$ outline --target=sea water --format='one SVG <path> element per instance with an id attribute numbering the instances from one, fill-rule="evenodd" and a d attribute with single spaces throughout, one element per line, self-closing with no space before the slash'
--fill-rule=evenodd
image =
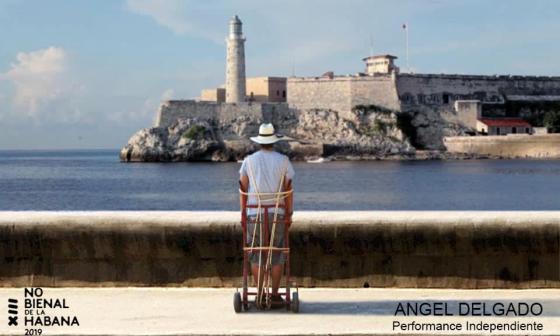
<path id="1" fill-rule="evenodd" d="M 360 161 L 311 163 L 295 162 L 295 210 L 560 210 L 560 160 L 469 160 L 465 161 Z M 0 210 L 238 210 L 238 170 L 241 163 L 120 163 L 117 150 L 83 150 L 79 151 L 0 151 Z"/>

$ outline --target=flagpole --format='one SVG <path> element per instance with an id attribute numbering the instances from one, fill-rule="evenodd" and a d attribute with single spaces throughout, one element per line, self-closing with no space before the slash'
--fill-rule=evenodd
<path id="1" fill-rule="evenodd" d="M 405 30 L 406 48 L 406 58 L 407 68 L 409 73 L 411 72 L 410 68 L 409 59 L 409 27 L 408 23 L 405 23 Z"/>

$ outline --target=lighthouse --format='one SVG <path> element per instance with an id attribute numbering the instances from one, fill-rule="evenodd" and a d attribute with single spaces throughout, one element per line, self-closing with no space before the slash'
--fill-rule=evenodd
<path id="1" fill-rule="evenodd" d="M 227 40 L 227 57 L 226 80 L 226 103 L 236 103 L 245 101 L 246 93 L 245 57 L 244 45 L 245 41 L 242 32 L 242 23 L 236 14 L 229 22 L 229 34 Z"/>

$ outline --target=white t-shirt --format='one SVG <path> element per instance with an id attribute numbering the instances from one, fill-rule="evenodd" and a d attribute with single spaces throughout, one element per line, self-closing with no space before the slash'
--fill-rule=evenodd
<path id="1" fill-rule="evenodd" d="M 239 171 L 240 175 L 249 177 L 249 193 L 275 193 L 281 191 L 280 184 L 282 176 L 285 174 L 285 180 L 292 180 L 295 173 L 288 157 L 275 151 L 267 150 L 259 150 L 245 158 Z M 275 204 L 275 199 L 273 195 L 261 196 L 261 204 Z M 255 196 L 249 196 L 247 204 L 256 205 L 257 201 Z M 256 209 L 248 209 L 248 215 L 256 214 Z M 281 215 L 282 210 L 278 211 Z M 251 172 L 254 176 L 250 176 Z"/>

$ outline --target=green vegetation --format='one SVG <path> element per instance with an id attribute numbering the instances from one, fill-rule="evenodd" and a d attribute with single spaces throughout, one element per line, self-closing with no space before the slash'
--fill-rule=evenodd
<path id="1" fill-rule="evenodd" d="M 358 129 L 359 132 L 364 135 L 370 136 L 374 136 L 379 134 L 381 132 L 375 127 L 377 126 L 372 127 L 366 126 Z"/>
<path id="2" fill-rule="evenodd" d="M 202 138 L 206 129 L 204 126 L 198 125 L 193 125 L 186 131 L 182 134 L 182 138 L 191 139 L 197 139 Z"/>
<path id="3" fill-rule="evenodd" d="M 560 125 L 558 122 L 557 115 L 560 114 L 560 102 L 554 101 L 545 101 L 525 103 L 521 102 L 515 102 L 507 101 L 505 107 L 507 117 L 517 117 L 522 116 L 524 120 L 531 124 L 534 127 L 547 127 L 550 132 L 560 132 Z M 544 122 L 546 118 L 547 123 Z"/>
<path id="4" fill-rule="evenodd" d="M 376 117 L 372 124 L 362 125 L 359 130 L 363 134 L 370 136 L 378 135 L 380 134 L 386 136 L 390 129 L 396 126 L 394 122 L 384 120 L 380 119 Z M 371 114 L 381 115 L 384 116 L 389 117 L 392 115 L 397 113 L 396 111 L 383 107 L 371 104 L 373 105 L 357 105 L 352 108 L 353 113 L 358 115 L 362 118 L 366 117 Z"/>
<path id="5" fill-rule="evenodd" d="M 388 122 L 378 119 L 377 118 L 374 122 L 374 130 L 384 135 L 387 135 L 388 131 L 396 126 L 394 122 Z"/>
<path id="6" fill-rule="evenodd" d="M 392 128 L 397 127 L 404 135 L 407 138 L 411 145 L 418 149 L 423 149 L 426 147 L 417 141 L 417 132 L 416 127 L 411 124 L 414 117 L 419 111 L 402 112 L 375 105 L 356 105 L 351 111 L 357 114 L 364 114 L 375 113 L 388 116 L 392 114 L 396 115 L 396 124 L 378 119 L 375 120 L 373 126 L 363 127 L 359 130 L 364 134 L 368 135 L 379 134 L 387 135 L 388 131 Z"/>
<path id="7" fill-rule="evenodd" d="M 549 111 L 544 114 L 543 121 L 543 126 L 548 128 L 548 131 L 552 133 L 559 133 L 560 131 L 560 111 Z"/>
<path id="8" fill-rule="evenodd" d="M 362 112 L 369 113 L 376 113 L 385 115 L 389 115 L 392 113 L 396 113 L 396 111 L 383 107 L 375 105 L 371 104 L 373 105 L 357 105 L 352 108 L 352 112 L 356 113 L 360 111 Z"/>
<path id="9" fill-rule="evenodd" d="M 396 127 L 395 123 L 391 121 L 387 121 L 379 119 L 374 119 L 373 123 L 363 124 L 357 130 L 362 134 L 369 136 L 373 136 L 380 135 L 387 136 L 390 130 Z M 355 127 L 356 127 L 355 123 L 351 121 L 347 121 L 350 123 Z"/>

